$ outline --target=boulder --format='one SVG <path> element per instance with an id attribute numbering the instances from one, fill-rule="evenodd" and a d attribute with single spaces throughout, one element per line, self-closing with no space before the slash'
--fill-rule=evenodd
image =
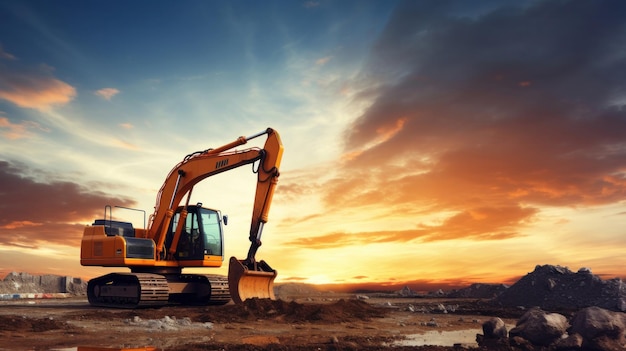
<path id="1" fill-rule="evenodd" d="M 488 339 L 499 339 L 507 337 L 507 329 L 505 324 L 503 320 L 499 318 L 495 317 L 485 322 L 482 326 L 483 332 L 484 337 Z"/>
<path id="2" fill-rule="evenodd" d="M 482 348 L 492 350 L 496 350 L 505 348 L 508 343 L 506 326 L 503 320 L 499 318 L 495 317 L 491 318 L 482 325 L 483 334 L 476 334 L 476 340 L 477 344 Z"/>
<path id="3" fill-rule="evenodd" d="M 581 335 L 583 340 L 582 345 L 585 349 L 606 351 L 611 350 L 622 350 L 626 349 L 626 313 L 616 312 L 611 311 L 594 306 L 580 310 L 573 318 L 571 322 L 571 326 L 568 331 L 571 334 L 577 334 Z"/>
<path id="4" fill-rule="evenodd" d="M 554 344 L 555 350 L 577 350 L 581 349 L 583 342 L 583 337 L 579 334 L 569 334 L 566 338 L 558 339 Z"/>
<path id="5" fill-rule="evenodd" d="M 510 338 L 518 337 L 527 340 L 535 345 L 544 346 L 548 346 L 566 334 L 569 324 L 565 316 L 555 313 L 547 313 L 539 308 L 535 307 L 527 311 L 520 319 L 517 323 L 515 328 L 511 329 L 509 333 Z"/>

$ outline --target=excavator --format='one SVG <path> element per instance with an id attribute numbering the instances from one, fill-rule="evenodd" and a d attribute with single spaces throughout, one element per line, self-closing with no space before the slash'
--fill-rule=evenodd
<path id="1" fill-rule="evenodd" d="M 132 222 L 113 220 L 111 205 L 106 205 L 103 219 L 96 219 L 93 224 L 85 227 L 81 243 L 81 266 L 128 267 L 130 272 L 111 273 L 89 280 L 87 288 L 87 297 L 91 305 L 103 307 L 126 308 L 157 307 L 172 303 L 208 305 L 222 305 L 232 301 L 240 303 L 249 298 L 265 298 L 274 299 L 273 286 L 277 272 L 263 260 L 257 261 L 256 253 L 261 244 L 261 238 L 279 175 L 279 168 L 283 152 L 283 146 L 278 132 L 270 128 L 248 137 L 243 136 L 223 146 L 189 154 L 170 171 L 157 195 L 154 213 L 150 216 L 147 228 L 134 228 Z M 223 225 L 227 224 L 227 216 L 223 216 L 219 210 L 203 207 L 202 203 L 189 204 L 192 191 L 195 185 L 207 178 L 252 163 L 252 169 L 257 175 L 257 183 L 249 236 L 250 244 L 246 258 L 241 260 L 231 256 L 229 263 L 228 277 L 216 274 L 183 273 L 183 267 L 221 267 L 224 260 Z M 237 147 L 263 135 L 267 137 L 263 148 L 254 147 L 241 150 Z"/>

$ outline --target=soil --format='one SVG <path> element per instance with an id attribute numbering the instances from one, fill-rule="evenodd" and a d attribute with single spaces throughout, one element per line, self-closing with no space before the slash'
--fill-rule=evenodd
<path id="1" fill-rule="evenodd" d="M 427 338 L 414 347 L 401 344 L 402 340 L 417 334 L 461 330 L 473 330 L 481 334 L 482 323 L 491 317 L 499 317 L 512 326 L 524 311 L 514 308 L 494 307 L 480 300 L 460 299 L 402 298 L 372 298 L 363 300 L 337 294 L 332 296 L 307 297 L 284 300 L 252 299 L 240 305 L 230 304 L 222 306 L 167 306 L 159 308 L 127 310 L 91 307 L 83 296 L 66 299 L 0 301 L 0 350 L 88 350 L 93 347 L 115 350 L 152 348 L 165 351 L 224 350 L 378 350 L 394 346 L 395 350 L 442 350 L 477 349 L 475 344 L 454 345 L 458 341 L 452 340 L 445 346 L 429 345 Z"/>

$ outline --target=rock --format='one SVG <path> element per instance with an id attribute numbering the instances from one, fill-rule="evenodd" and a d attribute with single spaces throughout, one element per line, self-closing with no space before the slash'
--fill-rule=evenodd
<path id="1" fill-rule="evenodd" d="M 447 309 L 446 308 L 443 304 L 438 304 L 436 308 L 436 312 L 437 311 L 441 313 L 445 313 L 444 314 L 448 313 Z"/>
<path id="2" fill-rule="evenodd" d="M 529 341 L 519 336 L 514 336 L 509 338 L 509 345 L 515 347 L 514 350 L 526 350 L 530 351 L 535 349 L 532 343 Z"/>
<path id="3" fill-rule="evenodd" d="M 515 328 L 511 329 L 509 333 L 509 337 L 520 337 L 531 342 L 533 345 L 547 346 L 563 336 L 566 332 L 569 325 L 566 317 L 556 313 L 547 313 L 539 308 L 532 308 L 523 315 L 517 323 Z"/>
<path id="4" fill-rule="evenodd" d="M 399 295 L 405 297 L 411 297 L 419 295 L 410 288 L 411 287 L 405 286 L 402 289 L 396 292 Z"/>
<path id="5" fill-rule="evenodd" d="M 583 337 L 579 334 L 569 334 L 566 338 L 558 339 L 554 344 L 554 348 L 557 350 L 577 350 L 581 348 L 583 343 Z"/>
<path id="6" fill-rule="evenodd" d="M 482 327 L 483 331 L 483 334 L 486 339 L 499 339 L 507 337 L 507 329 L 505 324 L 503 320 L 499 318 L 495 317 L 490 319 L 484 323 L 483 323 Z"/>
<path id="7" fill-rule="evenodd" d="M 583 346 L 591 350 L 624 350 L 626 347 L 626 313 L 615 312 L 597 307 L 590 307 L 581 310 L 575 315 L 571 322 L 570 334 L 578 334 L 582 336 L 583 340 Z"/>
<path id="8" fill-rule="evenodd" d="M 437 289 L 439 290 L 429 292 L 428 295 L 428 296 L 435 297 L 442 297 L 446 295 L 446 293 L 441 289 Z"/>

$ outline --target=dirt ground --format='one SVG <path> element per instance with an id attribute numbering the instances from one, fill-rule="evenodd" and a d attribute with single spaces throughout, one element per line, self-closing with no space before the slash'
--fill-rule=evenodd
<path id="1" fill-rule="evenodd" d="M 457 340 L 452 336 L 442 342 L 446 346 L 433 346 L 442 341 L 434 341 L 452 331 L 465 331 L 471 336 L 481 332 L 482 323 L 491 317 L 499 317 L 512 326 L 524 311 L 493 308 L 481 301 L 456 299 L 444 300 L 421 298 L 374 298 L 359 300 L 352 295 L 297 298 L 290 300 L 247 300 L 243 305 L 205 306 L 166 306 L 161 308 L 128 310 L 91 307 L 85 298 L 0 301 L 0 350 L 45 350 L 80 351 L 95 347 L 115 350 L 136 348 L 173 351 L 216 350 L 375 350 L 393 347 L 397 350 L 453 350 L 477 348 L 472 342 Z"/>

